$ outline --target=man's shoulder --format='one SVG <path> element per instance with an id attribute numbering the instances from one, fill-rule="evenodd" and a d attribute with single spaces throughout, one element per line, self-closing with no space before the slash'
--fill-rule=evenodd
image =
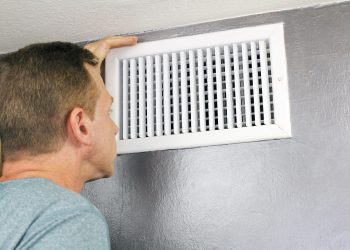
<path id="1" fill-rule="evenodd" d="M 64 219 L 65 217 L 74 218 L 71 216 L 81 216 L 84 214 L 89 214 L 91 218 L 95 218 L 104 223 L 105 219 L 99 210 L 90 202 L 86 198 L 79 194 L 59 186 L 47 179 L 41 178 L 32 178 L 28 179 L 18 180 L 4 184 L 5 183 L 0 183 L 0 208 L 2 212 L 0 216 L 0 221 L 10 217 L 16 220 L 16 218 L 21 218 L 21 221 L 30 224 L 35 220 L 39 223 L 50 217 L 55 217 L 58 219 Z"/>
<path id="2" fill-rule="evenodd" d="M 70 239 L 71 242 L 79 240 L 76 244 L 83 244 L 83 242 L 98 238 L 98 240 L 102 240 L 108 237 L 108 228 L 105 219 L 96 207 L 78 193 L 60 187 L 48 180 L 37 178 L 35 179 L 19 180 L 15 182 L 7 183 L 0 183 L 0 208 L 2 212 L 0 215 L 0 247 L 7 245 L 33 246 L 33 244 L 38 244 L 40 238 L 46 241 L 56 242 L 59 237 L 63 236 L 67 238 L 69 234 L 73 233 L 80 236 L 75 239 Z M 6 233 L 14 232 L 15 229 L 17 233 L 11 233 L 11 237 Z"/>
<path id="3" fill-rule="evenodd" d="M 51 181 L 47 179 L 43 178 L 29 178 L 25 179 L 19 179 L 5 183 L 0 183 L 0 198 L 3 199 L 11 200 L 15 203 L 29 203 L 33 205 L 37 203 L 38 205 L 45 206 L 51 203 L 58 205 L 67 206 L 74 206 L 85 207 L 89 208 L 94 207 L 91 203 L 78 193 L 69 190 L 61 187 L 55 184 Z"/>

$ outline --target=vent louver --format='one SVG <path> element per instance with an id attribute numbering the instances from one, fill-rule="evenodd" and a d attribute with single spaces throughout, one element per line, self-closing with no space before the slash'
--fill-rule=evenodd
<path id="1" fill-rule="evenodd" d="M 125 153 L 200 146 L 290 137 L 289 105 L 285 54 L 282 23 L 242 29 L 225 31 L 138 44 L 134 47 L 117 49 L 112 50 L 106 61 L 106 87 L 119 103 L 113 106 L 112 117 L 120 127 L 121 132 L 117 136 L 119 153 Z"/>

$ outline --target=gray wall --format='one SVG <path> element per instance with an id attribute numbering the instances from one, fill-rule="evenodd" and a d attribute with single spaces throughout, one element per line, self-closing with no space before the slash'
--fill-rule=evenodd
<path id="1" fill-rule="evenodd" d="M 190 149 L 123 155 L 117 158 L 115 176 L 87 184 L 83 194 L 95 203 L 105 215 L 109 224 L 113 249 L 350 249 L 350 152 L 350 58 L 350 3 L 266 14 L 214 22 L 144 34 L 140 35 L 141 41 L 145 41 L 276 22 L 284 21 L 291 107 L 292 139 L 248 143 Z"/>

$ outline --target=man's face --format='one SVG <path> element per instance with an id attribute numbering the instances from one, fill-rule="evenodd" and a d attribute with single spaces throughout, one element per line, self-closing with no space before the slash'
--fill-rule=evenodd
<path id="1" fill-rule="evenodd" d="M 109 93 L 107 91 L 105 87 L 102 79 L 98 70 L 94 67 L 90 65 L 86 65 L 86 67 L 91 76 L 93 80 L 96 84 L 99 92 L 99 96 L 97 102 L 95 110 L 95 116 L 92 122 L 93 148 L 91 160 L 94 166 L 96 166 L 97 170 L 102 173 L 106 177 L 113 175 L 114 169 L 114 161 L 116 157 L 116 143 L 115 136 L 119 130 L 117 126 L 113 121 L 109 115 L 109 111 L 110 111 L 113 100 Z"/>

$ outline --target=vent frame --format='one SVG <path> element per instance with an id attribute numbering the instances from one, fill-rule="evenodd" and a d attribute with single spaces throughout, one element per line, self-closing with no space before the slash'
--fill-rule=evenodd
<path id="1" fill-rule="evenodd" d="M 271 68 L 274 116 L 274 124 L 257 126 L 208 131 L 200 132 L 198 123 L 198 132 L 193 132 L 186 134 L 166 135 L 141 138 L 122 140 L 117 134 L 116 139 L 118 143 L 118 154 L 149 151 L 214 145 L 264 140 L 286 138 L 291 138 L 291 133 L 289 103 L 288 84 L 287 69 L 284 42 L 283 23 L 273 24 L 230 30 L 209 33 L 140 43 L 132 47 L 125 47 L 111 50 L 106 59 L 106 88 L 114 98 L 115 102 L 112 106 L 112 110 L 111 117 L 118 125 L 122 126 L 121 122 L 122 98 L 123 94 L 121 89 L 122 81 L 122 70 L 121 66 L 124 59 L 145 57 L 151 55 L 158 55 L 166 53 L 171 57 L 171 53 L 175 52 L 195 50 L 202 48 L 222 46 L 228 44 L 237 44 L 254 41 L 265 40 L 269 41 Z"/>

